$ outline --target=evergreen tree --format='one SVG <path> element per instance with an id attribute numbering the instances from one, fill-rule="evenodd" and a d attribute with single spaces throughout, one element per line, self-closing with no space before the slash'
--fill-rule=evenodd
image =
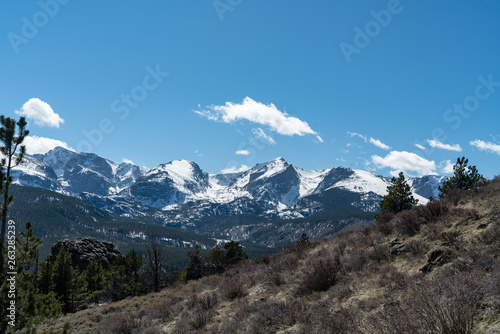
<path id="1" fill-rule="evenodd" d="M 300 238 L 297 242 L 297 246 L 308 246 L 310 243 L 309 239 L 306 233 L 302 233 L 301 237 Z"/>
<path id="2" fill-rule="evenodd" d="M 87 293 L 91 302 L 97 302 L 99 299 L 99 295 L 104 288 L 105 280 L 105 274 L 99 257 L 94 257 L 82 274 L 86 283 Z"/>
<path id="3" fill-rule="evenodd" d="M 34 281 L 30 283 L 34 284 L 36 281 L 38 273 L 39 249 L 42 244 L 42 239 L 34 235 L 34 231 L 32 225 L 29 221 L 25 223 L 25 229 L 19 232 L 20 236 L 17 240 L 17 244 L 16 249 L 18 252 L 17 258 L 19 266 L 18 272 L 29 272 L 33 271 L 34 277 L 33 276 Z"/>
<path id="4" fill-rule="evenodd" d="M 201 253 L 199 245 L 195 245 L 195 248 L 188 252 L 188 264 L 185 269 L 186 273 L 185 277 L 186 281 L 190 280 L 194 280 L 198 279 L 202 277 L 206 274 L 206 262 L 204 258 Z"/>
<path id="5" fill-rule="evenodd" d="M 6 118 L 2 115 L 0 118 L 1 127 L 0 128 L 0 139 L 2 146 L 0 146 L 0 150 L 4 157 L 0 161 L 0 190 L 3 194 L 3 201 L 1 209 L 2 227 L 1 225 L 0 240 L 0 267 L 1 273 L 0 277 L 3 282 L 4 265 L 4 251 L 3 246 L 5 241 L 5 237 L 8 213 L 8 207 L 13 200 L 13 195 L 9 193 L 9 188 L 12 181 L 11 170 L 23 162 L 26 149 L 24 145 L 21 145 L 25 138 L 29 133 L 29 131 L 25 129 L 27 123 L 24 117 L 21 117 L 17 123 L 14 119 Z M 16 136 L 16 124 L 18 129 L 18 133 Z"/>
<path id="6" fill-rule="evenodd" d="M 7 327 L 7 308 L 8 298 L 4 298 L 8 289 L 6 278 L 7 269 L 5 260 L 6 252 L 6 247 L 5 243 L 8 213 L 8 207 L 11 203 L 13 199 L 13 195 L 9 193 L 9 187 L 12 181 L 11 170 L 22 162 L 25 154 L 25 146 L 21 145 L 29 131 L 24 129 L 27 124 L 25 118 L 21 117 L 18 122 L 10 118 L 6 118 L 2 115 L 0 118 L 0 151 L 4 156 L 0 161 L 0 193 L 3 193 L 3 198 L 0 210 L 1 219 L 0 238 L 0 293 L 2 297 L 0 300 L 0 333 L 5 332 Z M 16 136 L 16 124 L 18 132 Z"/>
<path id="7" fill-rule="evenodd" d="M 242 260 L 248 259 L 248 257 L 243 251 L 243 247 L 239 243 L 239 242 L 234 241 L 230 241 L 224 245 L 225 253 L 225 266 L 227 266 L 235 264 Z"/>
<path id="8" fill-rule="evenodd" d="M 398 178 L 393 177 L 391 180 L 391 184 L 387 187 L 387 193 L 380 202 L 381 213 L 385 213 L 387 212 L 392 213 L 397 213 L 406 210 L 410 209 L 419 202 L 412 195 L 410 186 L 408 184 L 405 179 L 403 172 L 400 172 Z"/>
<path id="9" fill-rule="evenodd" d="M 73 312 L 77 309 L 84 298 L 85 283 L 78 269 L 74 267 L 72 263 L 71 254 L 62 247 L 59 252 L 52 266 L 51 285 L 51 290 L 55 292 L 60 298 L 63 306 L 63 313 Z"/>
<path id="10" fill-rule="evenodd" d="M 114 300 L 122 299 L 128 296 L 137 296 L 143 293 L 144 289 L 144 278 L 141 271 L 143 264 L 142 258 L 133 250 L 132 250 L 124 256 L 120 255 L 115 259 L 108 270 L 106 291 L 110 296 Z"/>
<path id="11" fill-rule="evenodd" d="M 39 249 L 42 243 L 41 238 L 34 236 L 34 233 L 31 222 L 26 222 L 24 231 L 20 231 L 19 236 L 16 240 L 17 263 L 18 267 L 17 272 L 17 295 L 18 315 L 16 319 L 19 327 L 23 328 L 36 314 L 36 304 L 37 290 L 36 286 L 38 270 Z"/>
<path id="12" fill-rule="evenodd" d="M 464 157 L 460 158 L 457 158 L 457 163 L 453 166 L 454 174 L 453 176 L 448 178 L 439 189 L 439 197 L 441 198 L 447 194 L 450 190 L 455 189 L 467 190 L 476 187 L 479 182 L 483 180 L 483 176 L 477 170 L 476 166 L 468 166 L 468 159 Z"/>
<path id="13" fill-rule="evenodd" d="M 129 278 L 129 283 L 127 291 L 126 289 L 128 295 L 134 296 L 138 296 L 144 292 L 144 278 L 141 272 L 141 268 L 143 267 L 143 258 L 136 253 L 134 249 L 125 255 L 126 272 Z"/>

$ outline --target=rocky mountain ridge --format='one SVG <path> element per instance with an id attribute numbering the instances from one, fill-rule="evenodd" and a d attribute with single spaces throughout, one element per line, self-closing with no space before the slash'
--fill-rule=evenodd
<path id="1" fill-rule="evenodd" d="M 259 217 L 287 219 L 307 217 L 319 211 L 328 209 L 371 212 L 378 211 L 378 202 L 386 192 L 390 179 L 367 171 L 338 167 L 322 170 L 306 170 L 290 164 L 283 158 L 257 164 L 246 171 L 222 174 L 207 174 L 194 162 L 183 160 L 175 160 L 145 171 L 130 163 L 118 163 L 91 153 L 78 153 L 59 147 L 48 152 L 26 157 L 26 161 L 12 173 L 16 184 L 38 187 L 77 197 L 96 207 L 121 216 L 130 217 L 152 216 L 167 224 L 187 223 L 213 216 L 230 216 L 242 214 L 254 215 Z M 426 203 L 429 196 L 436 196 L 437 188 L 446 177 L 436 175 L 408 178 L 415 197 L 422 203 Z M 351 198 L 350 202 L 341 201 L 342 197 Z"/>

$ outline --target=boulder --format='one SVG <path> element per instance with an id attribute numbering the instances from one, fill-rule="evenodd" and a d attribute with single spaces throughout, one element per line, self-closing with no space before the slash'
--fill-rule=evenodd
<path id="1" fill-rule="evenodd" d="M 112 261 L 121 254 L 117 247 L 113 244 L 105 241 L 101 241 L 91 237 L 81 237 L 74 239 L 68 239 L 58 240 L 51 248 L 51 252 L 49 256 L 52 262 L 55 260 L 61 248 L 64 247 L 69 253 L 70 251 L 73 264 L 78 266 L 80 270 L 84 270 L 96 256 L 99 258 L 103 267 L 108 268 Z"/>

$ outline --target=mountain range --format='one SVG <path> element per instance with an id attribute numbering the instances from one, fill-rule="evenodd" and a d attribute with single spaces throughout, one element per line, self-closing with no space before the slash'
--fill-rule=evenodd
<path id="1" fill-rule="evenodd" d="M 267 162 L 257 164 L 248 170 L 234 173 L 207 174 L 194 162 L 183 160 L 175 160 L 145 171 L 132 163 L 118 163 L 92 153 L 78 153 L 59 146 L 46 153 L 26 156 L 25 161 L 12 172 L 15 184 L 47 189 L 78 198 L 93 206 L 118 216 L 141 219 L 147 216 L 164 225 L 179 226 L 190 226 L 211 217 L 229 217 L 239 215 L 248 215 L 269 219 L 293 219 L 304 218 L 325 210 L 360 212 L 375 212 L 379 209 L 378 202 L 385 194 L 391 179 L 366 171 L 341 167 L 319 170 L 308 170 L 297 167 L 280 158 Z M 438 187 L 447 177 L 435 175 L 407 178 L 413 193 L 420 203 L 426 203 L 430 195 L 436 197 Z"/>

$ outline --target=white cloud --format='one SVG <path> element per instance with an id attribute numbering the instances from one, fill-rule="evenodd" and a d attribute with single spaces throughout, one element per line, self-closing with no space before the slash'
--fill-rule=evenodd
<path id="1" fill-rule="evenodd" d="M 248 156 L 252 153 L 251 152 L 247 150 L 238 150 L 234 153 L 238 155 Z"/>
<path id="2" fill-rule="evenodd" d="M 475 140 L 468 143 L 472 146 L 474 146 L 476 147 L 482 151 L 487 151 L 495 153 L 499 155 L 500 155 L 500 145 L 492 143 L 493 142 L 487 142 L 480 140 Z"/>
<path id="3" fill-rule="evenodd" d="M 123 163 L 132 164 L 134 165 L 134 162 L 133 161 L 126 158 L 123 158 L 122 161 Z"/>
<path id="4" fill-rule="evenodd" d="M 386 150 L 390 150 L 391 148 L 391 147 L 381 142 L 380 140 L 370 137 L 370 138 L 369 142 L 374 145 L 382 149 Z"/>
<path id="5" fill-rule="evenodd" d="M 452 151 L 456 151 L 458 152 L 462 151 L 462 147 L 461 149 L 460 145 L 456 144 L 455 145 L 445 144 L 436 139 L 432 139 L 434 140 L 427 140 L 427 141 L 431 147 L 436 148 Z"/>
<path id="6" fill-rule="evenodd" d="M 275 145 L 276 143 L 276 142 L 273 138 L 268 135 L 260 128 L 255 128 L 257 129 L 252 129 L 252 134 L 253 132 L 254 136 L 260 139 L 262 139 L 266 141 L 271 145 Z"/>
<path id="7" fill-rule="evenodd" d="M 64 123 L 64 121 L 58 114 L 54 112 L 50 105 L 44 102 L 37 98 L 31 98 L 22 106 L 21 110 L 16 111 L 17 115 L 25 116 L 29 119 L 34 121 L 37 126 L 43 127 L 45 126 L 58 128 L 60 124 Z"/>
<path id="8" fill-rule="evenodd" d="M 453 170 L 454 162 L 453 164 L 450 160 L 446 160 L 442 162 L 441 162 L 440 166 L 441 170 L 442 173 L 446 174 L 450 174 L 454 173 L 454 168 Z"/>
<path id="9" fill-rule="evenodd" d="M 416 147 L 422 150 L 426 150 L 427 149 L 423 146 L 419 144 L 415 144 Z"/>
<path id="10" fill-rule="evenodd" d="M 222 170 L 221 172 L 224 174 L 232 173 L 236 173 L 243 172 L 250 169 L 251 168 L 245 165 L 241 165 L 238 169 L 236 166 L 232 166 L 228 168 Z"/>
<path id="11" fill-rule="evenodd" d="M 210 120 L 219 121 L 226 123 L 232 123 L 241 120 L 247 120 L 254 123 L 269 126 L 271 130 L 277 132 L 278 134 L 291 136 L 296 135 L 302 136 L 305 135 L 316 135 L 316 138 L 321 142 L 323 141 L 314 130 L 311 129 L 307 122 L 305 122 L 296 117 L 290 116 L 285 112 L 280 111 L 274 104 L 265 105 L 246 96 L 241 104 L 228 102 L 224 105 L 216 106 L 218 105 L 206 106 L 210 110 L 193 111 L 196 113 Z"/>
<path id="12" fill-rule="evenodd" d="M 26 149 L 27 153 L 31 155 L 36 154 L 43 154 L 53 149 L 58 146 L 74 151 L 74 149 L 70 148 L 67 143 L 59 140 L 43 137 L 35 136 L 28 136 L 23 140 L 23 145 L 26 145 Z"/>
<path id="13" fill-rule="evenodd" d="M 365 143 L 366 142 L 368 141 L 367 137 L 361 134 L 353 132 L 348 132 L 348 134 L 352 137 L 358 137 L 363 139 Z"/>
<path id="14" fill-rule="evenodd" d="M 358 137 L 362 139 L 365 143 L 369 143 L 374 145 L 382 149 L 386 150 L 390 150 L 392 148 L 391 147 L 385 144 L 378 139 L 376 139 L 372 137 L 368 138 L 367 136 L 357 133 L 353 132 L 348 132 L 348 134 L 352 137 Z"/>
<path id="15" fill-rule="evenodd" d="M 417 173 L 419 175 L 423 175 L 436 174 L 436 165 L 434 161 L 430 161 L 425 159 L 421 157 L 416 154 L 404 151 L 391 151 L 387 156 L 383 158 L 377 155 L 372 155 L 371 158 L 373 163 L 380 168 L 392 168 L 391 175 L 396 175 L 396 172 L 402 171 L 407 172 L 409 171 Z"/>

